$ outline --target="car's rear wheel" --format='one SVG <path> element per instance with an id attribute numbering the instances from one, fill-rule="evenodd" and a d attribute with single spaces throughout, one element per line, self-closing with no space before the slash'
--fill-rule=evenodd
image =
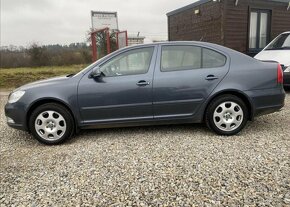
<path id="1" fill-rule="evenodd" d="M 31 132 L 36 139 L 42 143 L 49 144 L 60 144 L 72 135 L 74 131 L 74 123 L 73 118 L 69 111 L 66 108 L 59 104 L 53 103 L 50 103 L 39 106 L 32 112 L 29 122 L 29 127 Z"/>
<path id="2" fill-rule="evenodd" d="M 206 111 L 205 119 L 207 126 L 220 135 L 234 135 L 240 132 L 245 126 L 248 120 L 248 110 L 246 105 L 243 100 L 236 96 L 232 95 L 223 95 L 216 98 L 211 102 Z"/>

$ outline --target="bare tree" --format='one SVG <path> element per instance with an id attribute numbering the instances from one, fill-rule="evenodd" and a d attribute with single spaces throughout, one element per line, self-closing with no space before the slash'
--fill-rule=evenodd
<path id="1" fill-rule="evenodd" d="M 49 65 L 49 62 L 50 58 L 46 51 L 46 48 L 44 47 L 39 46 L 37 43 L 32 43 L 29 47 L 27 51 L 27 52 L 30 57 L 32 67 L 33 66 L 44 66 Z"/>

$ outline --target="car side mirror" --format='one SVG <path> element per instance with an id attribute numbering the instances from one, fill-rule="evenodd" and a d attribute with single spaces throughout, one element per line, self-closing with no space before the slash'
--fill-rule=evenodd
<path id="1" fill-rule="evenodd" d="M 93 78 L 98 78 L 102 76 L 103 74 L 100 69 L 101 68 L 97 67 L 95 68 L 94 68 L 90 74 L 90 76 L 88 77 Z"/>

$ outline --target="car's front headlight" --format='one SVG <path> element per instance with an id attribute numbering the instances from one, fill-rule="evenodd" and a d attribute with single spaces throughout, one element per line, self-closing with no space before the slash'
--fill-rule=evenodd
<path id="1" fill-rule="evenodd" d="M 10 94 L 9 98 L 8 99 L 8 103 L 14 103 L 18 101 L 25 93 L 25 91 L 23 91 L 19 90 L 21 91 L 16 91 Z"/>
<path id="2" fill-rule="evenodd" d="M 288 67 L 283 71 L 289 73 L 290 73 L 290 66 Z"/>

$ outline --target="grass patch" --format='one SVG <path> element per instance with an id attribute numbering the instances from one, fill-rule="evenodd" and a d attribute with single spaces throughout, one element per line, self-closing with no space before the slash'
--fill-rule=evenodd
<path id="1" fill-rule="evenodd" d="M 81 70 L 87 66 L 85 65 L 73 65 L 71 66 L 54 66 L 48 67 L 26 68 L 12 68 L 6 69 L 0 68 L 0 88 L 3 89 L 11 89 L 16 88 L 27 83 L 29 83 L 35 81 L 52 77 L 58 76 L 75 73 L 79 72 Z"/>

